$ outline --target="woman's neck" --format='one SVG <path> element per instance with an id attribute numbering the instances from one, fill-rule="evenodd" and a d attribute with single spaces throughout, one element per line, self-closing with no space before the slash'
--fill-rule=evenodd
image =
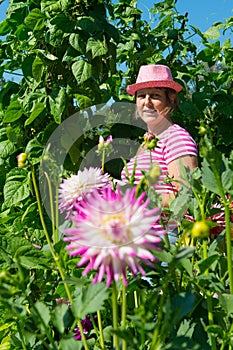
<path id="1" fill-rule="evenodd" d="M 168 117 L 163 117 L 159 123 L 153 123 L 148 124 L 148 131 L 152 132 L 158 136 L 164 132 L 166 130 L 173 124 L 170 118 Z"/>

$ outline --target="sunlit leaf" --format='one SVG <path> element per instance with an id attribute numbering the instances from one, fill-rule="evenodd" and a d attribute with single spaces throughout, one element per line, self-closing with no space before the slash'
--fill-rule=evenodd
<path id="1" fill-rule="evenodd" d="M 103 302 L 107 299 L 108 295 L 108 290 L 105 284 L 103 283 L 99 283 L 95 284 L 91 284 L 87 287 L 82 288 L 80 295 L 75 299 L 74 300 L 72 306 L 72 310 L 75 316 L 81 319 L 84 318 L 87 314 L 95 312 L 102 309 L 103 307 Z"/>
<path id="2" fill-rule="evenodd" d="M 79 60 L 72 65 L 72 71 L 78 83 L 80 84 L 92 77 L 92 65 L 84 60 L 82 59 L 80 60 Z"/>

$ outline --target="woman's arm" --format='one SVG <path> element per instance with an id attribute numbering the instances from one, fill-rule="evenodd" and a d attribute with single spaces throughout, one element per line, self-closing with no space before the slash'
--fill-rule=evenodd
<path id="1" fill-rule="evenodd" d="M 175 180 L 176 181 L 172 181 L 172 186 L 173 184 L 175 190 L 178 191 L 182 185 L 182 181 L 184 184 L 184 179 L 181 178 L 181 164 L 185 167 L 190 169 L 191 170 L 195 169 L 198 165 L 198 161 L 196 156 L 188 155 L 177 158 L 168 164 L 168 175 L 170 178 Z M 162 204 L 165 208 L 169 206 L 169 202 L 170 200 L 175 198 L 175 193 L 173 194 L 164 194 L 162 200 Z"/>

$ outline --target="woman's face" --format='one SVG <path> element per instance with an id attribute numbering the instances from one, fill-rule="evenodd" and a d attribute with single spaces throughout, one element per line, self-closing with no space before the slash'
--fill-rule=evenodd
<path id="1" fill-rule="evenodd" d="M 166 109 L 170 106 L 166 93 L 164 88 L 146 88 L 141 90 L 137 91 L 136 100 L 137 111 L 139 115 L 146 124 L 160 122 L 160 120 L 167 117 Z"/>

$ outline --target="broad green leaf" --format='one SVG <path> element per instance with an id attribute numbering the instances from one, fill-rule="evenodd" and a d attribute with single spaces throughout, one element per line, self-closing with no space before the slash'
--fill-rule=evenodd
<path id="1" fill-rule="evenodd" d="M 47 259 L 35 257 L 36 256 L 20 256 L 19 259 L 20 264 L 25 268 L 29 270 L 36 269 L 40 269 L 44 270 L 47 266 L 48 268 L 48 263 Z"/>
<path id="2" fill-rule="evenodd" d="M 10 21 L 7 19 L 6 19 L 0 22 L 0 36 L 3 36 L 7 34 L 11 31 L 12 27 L 11 28 Z"/>
<path id="3" fill-rule="evenodd" d="M 88 39 L 86 48 L 87 52 L 90 51 L 92 52 L 92 58 L 94 59 L 96 57 L 105 55 L 108 51 L 108 49 L 105 41 L 96 40 L 92 37 Z"/>
<path id="4" fill-rule="evenodd" d="M 211 40 L 215 40 L 220 37 L 220 33 L 218 28 L 214 26 L 210 27 L 207 31 L 204 32 L 204 36 L 209 39 Z"/>
<path id="5" fill-rule="evenodd" d="M 181 259 L 179 263 L 180 263 L 185 270 L 186 270 L 190 277 L 193 277 L 193 268 L 192 264 L 189 259 Z"/>
<path id="6" fill-rule="evenodd" d="M 208 190 L 217 194 L 220 194 L 219 191 L 218 187 L 214 174 L 205 158 L 202 164 L 202 180 L 203 184 Z"/>
<path id="7" fill-rule="evenodd" d="M 68 305 L 64 303 L 63 303 L 55 307 L 52 317 L 52 319 L 53 323 L 58 330 L 60 334 L 63 334 L 65 330 L 66 327 L 65 320 L 66 319 L 68 315 L 67 316 L 68 309 Z"/>
<path id="8" fill-rule="evenodd" d="M 228 294 L 220 293 L 219 296 L 219 300 L 222 306 L 227 313 L 228 316 L 233 316 L 233 296 L 232 294 Z"/>
<path id="9" fill-rule="evenodd" d="M 24 24 L 22 24 L 18 26 L 16 32 L 15 30 L 15 34 L 19 41 L 20 40 L 27 40 L 28 36 L 28 27 Z"/>
<path id="10" fill-rule="evenodd" d="M 103 283 L 98 283 L 96 284 L 91 284 L 87 287 L 82 288 L 80 295 L 76 298 L 75 298 L 73 303 L 72 306 L 72 311 L 75 316 L 81 319 L 85 318 L 86 314 L 93 313 L 103 308 L 103 302 L 107 299 L 108 295 L 108 290 L 105 284 Z"/>
<path id="11" fill-rule="evenodd" d="M 69 38 L 70 45 L 76 50 L 82 53 L 85 52 L 86 43 L 84 42 L 82 37 L 81 35 L 76 33 L 72 33 Z M 76 53 L 77 55 L 77 52 Z"/>
<path id="12" fill-rule="evenodd" d="M 25 149 L 25 153 L 30 153 L 30 161 L 32 164 L 36 164 L 40 162 L 41 160 L 42 153 L 44 149 L 44 146 L 39 142 L 37 138 L 33 138 L 35 139 L 30 140 L 27 145 Z"/>
<path id="13" fill-rule="evenodd" d="M 50 312 L 48 307 L 43 303 L 39 301 L 38 300 L 35 304 L 35 307 L 37 311 L 40 316 L 40 319 L 37 314 L 34 315 L 38 318 L 38 322 L 41 323 L 43 330 L 46 325 L 47 327 L 50 320 Z"/>
<path id="14" fill-rule="evenodd" d="M 68 339 L 62 339 L 59 345 L 59 350 L 82 350 L 83 348 L 83 343 L 76 340 L 72 337 Z"/>
<path id="15" fill-rule="evenodd" d="M 26 120 L 24 125 L 26 126 L 31 124 L 37 117 L 41 115 L 44 110 L 45 112 L 45 107 L 43 103 L 37 102 L 39 103 L 36 103 L 31 114 L 27 120 Z"/>
<path id="16" fill-rule="evenodd" d="M 172 321 L 175 324 L 179 322 L 185 315 L 193 309 L 195 303 L 195 297 L 193 293 L 187 293 L 181 293 L 176 295 L 170 299 L 170 303 L 165 306 L 166 307 L 170 308 L 171 306 L 173 314 Z M 167 310 L 169 312 L 171 312 L 171 310 Z M 166 309 L 165 310 L 166 313 Z"/>
<path id="17" fill-rule="evenodd" d="M 67 105 L 67 96 L 66 92 L 64 88 L 61 88 L 58 92 L 56 91 L 52 93 L 51 98 L 49 100 L 51 112 L 53 116 L 56 123 L 59 124 L 60 124 L 65 110 Z"/>
<path id="18" fill-rule="evenodd" d="M 40 82 L 44 71 L 44 64 L 40 57 L 37 56 L 33 62 L 32 67 L 32 74 L 34 78 L 37 82 Z"/>
<path id="19" fill-rule="evenodd" d="M 97 20 L 97 18 L 93 19 L 95 18 L 84 16 L 82 16 L 77 18 L 76 23 L 77 28 L 81 29 L 86 32 L 92 33 L 101 31 L 102 29 L 102 27 L 100 21 Z"/>
<path id="20" fill-rule="evenodd" d="M 32 30 L 41 30 L 44 26 L 44 16 L 38 8 L 33 8 L 28 15 L 25 20 L 26 25 Z"/>
<path id="21" fill-rule="evenodd" d="M 18 100 L 12 100 L 10 104 L 7 109 L 4 117 L 3 120 L 4 123 L 8 123 L 13 122 L 19 119 L 23 115 L 23 111 L 20 104 Z"/>
<path id="22" fill-rule="evenodd" d="M 3 140 L 5 141 L 0 142 L 0 158 L 6 158 L 13 153 L 16 149 L 14 143 L 13 143 L 9 140 Z"/>
<path id="23" fill-rule="evenodd" d="M 8 340 L 4 341 L 0 344 L 0 350 L 10 350 L 11 348 L 11 342 Z"/>
<path id="24" fill-rule="evenodd" d="M 153 255 L 161 261 L 166 263 L 170 263 L 172 260 L 172 254 L 168 252 L 164 251 L 159 251 L 155 250 L 154 252 L 153 250 Z"/>
<path id="25" fill-rule="evenodd" d="M 10 180 L 12 179 L 7 178 L 7 180 L 4 186 L 3 192 L 4 194 L 4 205 L 8 207 L 9 207 L 18 203 L 22 201 L 30 196 L 30 190 L 28 177 L 18 177 L 18 179 Z"/>
<path id="26" fill-rule="evenodd" d="M 80 109 L 84 109 L 89 107 L 93 105 L 92 99 L 90 97 L 83 95 L 79 94 L 75 94 L 75 98 L 77 99 L 78 104 L 80 108 Z"/>
<path id="27" fill-rule="evenodd" d="M 89 63 L 81 59 L 80 59 L 72 65 L 72 71 L 79 85 L 80 84 L 81 84 L 87 80 L 92 77 L 92 65 Z"/>
<path id="28" fill-rule="evenodd" d="M 213 263 L 218 260 L 220 256 L 217 254 L 209 256 L 207 259 L 202 260 L 198 265 L 201 274 L 205 272 L 208 268 L 210 268 Z"/>

